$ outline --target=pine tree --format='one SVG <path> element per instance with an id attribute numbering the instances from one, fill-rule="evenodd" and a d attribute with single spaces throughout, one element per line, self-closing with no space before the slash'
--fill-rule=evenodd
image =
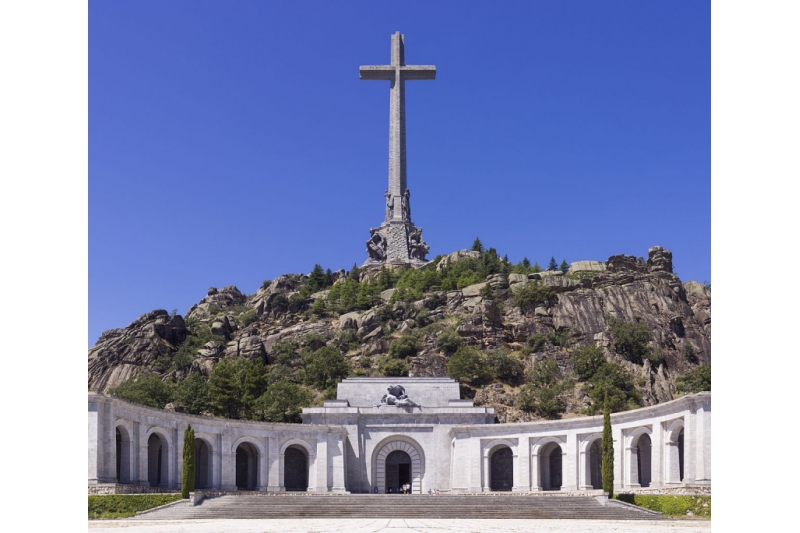
<path id="1" fill-rule="evenodd" d="M 476 237 L 475 241 L 473 242 L 471 250 L 473 251 L 477 251 L 482 253 L 486 250 L 485 249 L 479 237 Z"/>
<path id="2" fill-rule="evenodd" d="M 182 470 L 182 476 L 181 493 L 183 499 L 188 499 L 190 492 L 194 490 L 195 480 L 195 436 L 194 431 L 189 423 L 184 433 L 183 461 Z"/>
<path id="3" fill-rule="evenodd" d="M 614 459 L 613 440 L 611 428 L 610 411 L 607 395 L 604 400 L 603 428 L 601 444 L 602 451 L 601 464 L 601 469 L 603 490 L 608 493 L 609 498 L 613 496 L 614 476 Z"/>
<path id="4" fill-rule="evenodd" d="M 524 257 L 522 263 L 522 264 L 526 269 L 530 267 L 532 265 L 527 257 Z"/>
<path id="5" fill-rule="evenodd" d="M 569 269 L 569 265 L 564 258 L 561 263 L 559 267 L 559 270 L 566 274 L 567 273 Z"/>
<path id="6" fill-rule="evenodd" d="M 314 268 L 308 277 L 308 285 L 312 292 L 316 292 L 323 289 L 326 285 L 326 276 L 324 271 L 321 265 L 315 264 Z"/>
<path id="7" fill-rule="evenodd" d="M 553 258 L 552 256 L 547 269 L 549 271 L 556 271 L 558 268 L 558 266 L 554 257 Z"/>

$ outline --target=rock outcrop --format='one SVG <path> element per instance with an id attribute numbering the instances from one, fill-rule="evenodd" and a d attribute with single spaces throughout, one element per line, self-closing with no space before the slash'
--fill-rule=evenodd
<path id="1" fill-rule="evenodd" d="M 352 370 L 363 375 L 376 375 L 393 339 L 413 332 L 423 347 L 418 354 L 404 361 L 411 376 L 446 376 L 449 355 L 437 348 L 437 336 L 446 329 L 457 332 L 463 342 L 482 350 L 505 349 L 520 354 L 528 338 L 535 334 L 564 336 L 570 339 L 569 347 L 550 344 L 520 360 L 527 370 L 540 359 L 554 359 L 564 377 L 573 374 L 573 348 L 595 344 L 603 349 L 607 359 L 625 366 L 635 378 L 645 406 L 667 401 L 675 394 L 675 379 L 698 365 L 711 363 L 711 287 L 694 281 L 682 282 L 673 271 L 671 251 L 656 246 L 650 249 L 646 259 L 628 255 L 614 255 L 604 262 L 580 261 L 572 264 L 568 272 L 496 273 L 483 282 L 450 291 L 428 290 L 421 300 L 410 302 L 394 301 L 398 288 L 375 292 L 375 307 L 338 314 L 333 312 L 315 313 L 310 309 L 317 300 L 327 301 L 330 290 L 302 291 L 309 277 L 299 274 L 284 275 L 261 287 L 248 297 L 232 286 L 209 290 L 206 296 L 186 313 L 190 328 L 200 325 L 208 329 L 214 340 L 194 344 L 191 365 L 178 372 L 163 368 L 163 357 L 169 357 L 192 335 L 183 319 L 160 309 L 146 314 L 124 328 L 106 331 L 89 351 L 88 388 L 105 392 L 138 375 L 156 373 L 167 379 L 180 379 L 192 371 L 208 376 L 222 357 L 242 357 L 275 365 L 280 344 L 287 341 L 314 349 L 326 344 L 340 350 L 350 361 Z M 659 351 L 664 362 L 653 369 L 649 361 L 637 366 L 614 353 L 609 324 L 611 318 L 646 324 L 653 336 L 652 349 Z M 518 387 L 494 382 L 474 392 L 476 402 L 496 406 L 499 421 L 521 421 L 536 418 L 517 409 L 515 395 Z M 515 303 L 514 296 L 531 283 L 549 288 L 555 296 L 548 301 L 520 309 Z M 588 404 L 586 390 L 579 385 L 564 397 L 569 413 L 577 413 Z M 435 269 L 440 272 L 462 259 L 481 259 L 481 253 L 462 250 L 441 258 Z M 365 284 L 378 279 L 379 267 L 363 269 L 359 279 Z M 344 284 L 348 278 L 342 270 L 331 276 L 336 284 Z"/>

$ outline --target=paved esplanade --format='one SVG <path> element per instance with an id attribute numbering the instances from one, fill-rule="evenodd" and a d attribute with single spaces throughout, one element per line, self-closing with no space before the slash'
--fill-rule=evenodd
<path id="1" fill-rule="evenodd" d="M 181 520 L 144 522 L 133 519 L 89 521 L 88 530 L 97 533 L 184 533 L 188 531 L 195 533 L 305 533 L 312 532 L 324 533 L 461 533 L 469 532 L 498 533 L 584 533 L 588 531 L 596 533 L 706 533 L 711 531 L 711 520 L 661 520 L 657 521 L 575 520 L 451 520 L 429 519 L 288 519 L 266 520 L 231 519 L 223 520 Z"/>
<path id="2" fill-rule="evenodd" d="M 411 221 L 410 210 L 410 192 L 407 186 L 406 161 L 405 90 L 405 80 L 435 80 L 436 67 L 429 65 L 405 65 L 404 54 L 404 36 L 398 31 L 392 37 L 391 64 L 378 66 L 361 66 L 359 71 L 361 80 L 388 80 L 390 84 L 389 180 L 386 195 L 386 208 L 384 221 L 380 227 L 371 229 L 371 238 L 367 241 L 368 265 L 386 262 L 417 263 L 425 262 L 429 248 L 422 239 L 421 228 L 416 228 Z"/>

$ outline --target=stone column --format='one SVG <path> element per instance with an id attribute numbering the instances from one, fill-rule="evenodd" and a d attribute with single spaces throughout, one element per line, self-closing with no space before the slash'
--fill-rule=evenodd
<path id="1" fill-rule="evenodd" d="M 137 421 L 132 421 L 132 431 L 130 437 L 130 456 L 131 460 L 130 475 L 130 480 L 131 484 L 140 486 L 144 483 L 140 476 L 141 476 L 140 458 L 141 454 L 140 450 L 141 446 L 141 440 L 140 435 L 141 431 L 141 424 Z"/>
<path id="2" fill-rule="evenodd" d="M 664 486 L 665 475 L 664 470 L 664 463 L 665 447 L 664 442 L 665 438 L 663 425 L 659 423 L 654 423 L 652 428 L 651 441 L 651 475 L 650 488 L 660 488 Z"/>
<path id="3" fill-rule="evenodd" d="M 481 492 L 491 492 L 490 481 L 490 459 L 488 453 L 481 449 L 482 465 L 481 488 Z"/>
<path id="4" fill-rule="evenodd" d="M 182 484 L 182 465 L 183 443 L 183 431 L 180 431 L 177 427 L 172 429 L 172 441 L 175 449 L 171 451 L 170 455 L 169 482 L 171 488 L 176 488 L 180 489 Z"/>
<path id="5" fill-rule="evenodd" d="M 697 408 L 695 414 L 696 439 L 695 458 L 695 474 L 694 479 L 696 483 L 706 485 L 711 483 L 711 463 L 710 459 L 711 441 L 710 428 L 711 424 L 710 413 L 710 405 L 706 402 L 702 402 Z"/>
<path id="6" fill-rule="evenodd" d="M 102 452 L 102 444 L 99 437 L 102 431 L 102 421 L 100 411 L 100 402 L 94 402 L 89 404 L 88 409 L 88 483 L 93 484 L 100 483 L 99 479 L 102 478 L 102 469 L 100 460 Z"/>
<path id="7" fill-rule="evenodd" d="M 261 491 L 265 491 L 269 490 L 269 474 L 270 466 L 269 445 L 270 437 L 265 437 L 261 439 L 265 452 L 259 455 L 259 460 L 258 464 L 259 468 L 258 485 L 257 490 Z"/>
<path id="8" fill-rule="evenodd" d="M 579 455 L 578 459 L 579 479 L 579 485 L 578 483 L 579 490 L 592 490 L 593 488 L 591 484 L 591 463 L 590 459 L 591 451 L 591 440 L 587 439 L 583 446 L 579 443 Z"/>
<path id="9" fill-rule="evenodd" d="M 279 443 L 277 437 L 271 436 L 267 438 L 268 476 L 268 484 L 267 489 L 268 491 L 277 492 L 284 490 L 282 486 L 281 463 L 281 457 L 279 447 Z"/>
<path id="10" fill-rule="evenodd" d="M 327 438 L 316 439 L 316 455 L 309 457 L 309 463 L 314 464 L 309 466 L 309 479 L 311 482 L 312 472 L 315 485 L 313 489 L 310 485 L 308 491 L 321 492 L 328 492 L 328 453 Z"/>
<path id="11" fill-rule="evenodd" d="M 578 461 L 580 456 L 578 448 L 579 444 L 575 433 L 568 433 L 565 445 L 566 450 L 562 454 L 562 482 L 561 491 L 573 491 L 578 489 L 578 474 L 579 468 Z"/>
<path id="12" fill-rule="evenodd" d="M 684 485 L 693 485 L 695 481 L 696 469 L 697 448 L 696 444 L 697 436 L 696 426 L 697 422 L 696 406 L 690 406 L 690 412 L 685 416 L 684 437 Z"/>
<path id="13" fill-rule="evenodd" d="M 144 426 L 142 426 L 139 435 L 137 448 L 138 448 L 139 463 L 138 476 L 140 486 L 149 486 L 149 453 L 147 432 Z"/>
<path id="14" fill-rule="evenodd" d="M 514 457 L 515 461 L 514 472 L 514 487 L 511 491 L 520 492 L 528 492 L 530 489 L 530 456 L 528 443 L 525 439 L 520 438 Z"/>
<path id="15" fill-rule="evenodd" d="M 235 475 L 235 450 L 232 449 L 233 440 L 231 436 L 223 433 L 221 440 L 221 446 L 220 450 L 221 460 L 221 490 L 237 490 Z"/>
<path id="16" fill-rule="evenodd" d="M 532 445 L 529 450 L 530 462 L 530 487 L 532 492 L 542 492 L 541 479 L 541 470 L 539 450 L 540 452 L 540 446 L 536 445 Z"/>
<path id="17" fill-rule="evenodd" d="M 624 467 L 626 458 L 625 455 L 625 449 L 624 436 L 621 429 L 612 425 L 612 433 L 615 459 L 614 462 L 614 487 L 615 493 L 619 491 L 625 486 Z"/>
<path id="18" fill-rule="evenodd" d="M 222 443 L 221 434 L 215 434 L 213 437 L 213 442 L 211 448 L 211 459 L 210 486 L 215 490 L 220 490 L 222 485 L 222 469 L 221 465 L 222 449 Z"/>
<path id="19" fill-rule="evenodd" d="M 328 487 L 334 492 L 346 492 L 345 481 L 345 443 L 343 439 L 343 435 L 339 433 L 330 432 L 326 435 L 328 439 L 329 471 Z"/>

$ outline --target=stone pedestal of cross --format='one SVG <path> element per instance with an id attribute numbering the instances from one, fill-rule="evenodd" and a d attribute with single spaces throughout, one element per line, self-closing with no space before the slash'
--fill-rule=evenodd
<path id="1" fill-rule="evenodd" d="M 390 84 L 389 178 L 386 198 L 385 218 L 380 227 L 371 229 L 371 236 L 367 243 L 369 258 L 365 264 L 377 264 L 386 262 L 405 263 L 424 263 L 429 248 L 422 239 L 422 230 L 412 225 L 410 211 L 410 192 L 407 187 L 406 164 L 405 89 L 405 80 L 435 80 L 436 66 L 405 65 L 404 56 L 404 36 L 398 31 L 392 37 L 391 65 L 377 66 L 361 66 L 359 71 L 361 80 L 388 80 Z"/>

